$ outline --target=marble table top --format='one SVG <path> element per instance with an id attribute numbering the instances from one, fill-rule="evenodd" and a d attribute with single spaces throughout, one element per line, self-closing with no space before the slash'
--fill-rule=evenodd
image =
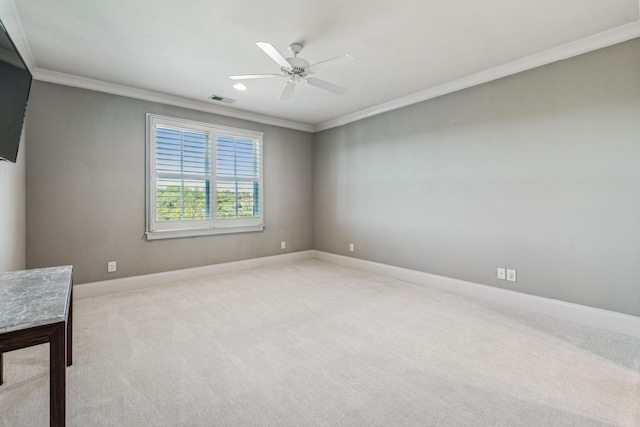
<path id="1" fill-rule="evenodd" d="M 69 302 L 72 284 L 72 266 L 54 267 L 18 271 L 12 272 L 0 273 L 0 333 L 26 329 L 32 327 L 51 324 L 67 320 Z"/>

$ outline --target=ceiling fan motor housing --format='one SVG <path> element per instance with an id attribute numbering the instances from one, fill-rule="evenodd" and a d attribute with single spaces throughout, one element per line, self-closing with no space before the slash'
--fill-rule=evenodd
<path id="1" fill-rule="evenodd" d="M 306 68 L 310 66 L 309 62 L 301 58 L 294 57 L 292 58 L 287 58 L 287 60 L 291 66 L 291 70 L 287 70 L 287 69 L 283 67 L 282 70 L 283 71 L 290 75 L 302 76 L 306 75 Z"/>

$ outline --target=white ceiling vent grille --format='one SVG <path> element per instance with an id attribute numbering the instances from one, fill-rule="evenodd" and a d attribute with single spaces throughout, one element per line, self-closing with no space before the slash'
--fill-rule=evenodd
<path id="1" fill-rule="evenodd" d="M 236 100 L 234 99 L 229 98 L 216 95 L 211 95 L 209 98 L 209 99 L 217 102 L 221 102 L 230 104 L 236 102 Z"/>

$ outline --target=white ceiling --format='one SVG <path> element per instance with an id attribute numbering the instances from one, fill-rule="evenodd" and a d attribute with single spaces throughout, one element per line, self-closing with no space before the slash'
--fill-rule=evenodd
<path id="1" fill-rule="evenodd" d="M 148 97 L 152 94 L 191 101 L 189 105 L 206 107 L 214 102 L 206 100 L 213 94 L 236 99 L 234 105 L 216 104 L 213 108 L 231 115 L 280 120 L 305 130 L 317 130 L 404 105 L 600 47 L 640 36 L 639 0 L 438 0 L 242 0 L 1 0 L 0 15 L 37 79 L 86 87 L 93 85 L 108 91 Z M 288 44 L 295 42 L 305 45 L 300 56 L 313 63 L 348 53 L 355 59 L 355 65 L 317 75 L 321 78 L 350 89 L 345 95 L 337 96 L 307 85 L 298 86 L 295 101 L 278 101 L 284 80 L 278 79 L 246 81 L 247 92 L 233 90 L 230 74 L 279 73 L 278 66 L 254 44 L 258 41 L 269 41 L 288 58 Z"/>

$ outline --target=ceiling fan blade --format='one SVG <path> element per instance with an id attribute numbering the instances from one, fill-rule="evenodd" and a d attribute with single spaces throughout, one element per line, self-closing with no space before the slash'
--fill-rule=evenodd
<path id="1" fill-rule="evenodd" d="M 354 64 L 355 62 L 351 56 L 347 55 L 344 55 L 339 57 L 320 62 L 312 65 L 307 68 L 307 71 L 314 74 Z"/>
<path id="2" fill-rule="evenodd" d="M 348 89 L 344 88 L 328 82 L 315 78 L 311 77 L 306 79 L 307 83 L 318 88 L 331 92 L 337 95 L 340 95 L 346 93 Z"/>
<path id="3" fill-rule="evenodd" d="M 274 46 L 267 42 L 257 42 L 256 44 L 273 60 L 281 67 L 287 68 L 291 69 L 291 66 L 287 60 L 284 57 Z"/>
<path id="4" fill-rule="evenodd" d="M 295 84 L 290 81 L 285 84 L 280 97 L 280 100 L 294 100 L 294 90 Z"/>
<path id="5" fill-rule="evenodd" d="M 235 75 L 229 76 L 229 78 L 234 80 L 253 79 L 261 79 L 265 78 L 282 77 L 281 75 L 277 74 L 250 74 L 248 75 Z"/>

